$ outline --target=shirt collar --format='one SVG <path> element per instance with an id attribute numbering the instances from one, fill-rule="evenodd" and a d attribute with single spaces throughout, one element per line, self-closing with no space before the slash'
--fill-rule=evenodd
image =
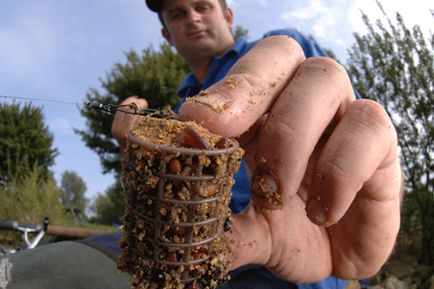
<path id="1" fill-rule="evenodd" d="M 233 54 L 237 55 L 241 53 L 244 46 L 247 41 L 245 36 L 240 36 L 236 41 L 229 50 L 228 50 L 221 56 L 217 56 L 213 58 L 213 63 L 217 61 L 221 61 L 221 60 L 226 58 L 229 55 Z M 201 86 L 202 84 L 197 81 L 195 77 L 192 73 L 188 73 L 178 88 L 177 93 L 180 97 L 184 97 L 186 95 L 186 91 L 191 88 L 197 86 Z"/>

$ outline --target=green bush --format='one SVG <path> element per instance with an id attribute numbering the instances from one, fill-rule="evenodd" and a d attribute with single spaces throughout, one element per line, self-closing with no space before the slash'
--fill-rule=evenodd
<path id="1" fill-rule="evenodd" d="M 60 201 L 60 192 L 56 185 L 55 181 L 51 178 L 45 179 L 40 177 L 41 173 L 41 168 L 35 167 L 29 174 L 23 177 L 15 177 L 11 179 L 6 186 L 0 186 L 0 194 L 1 198 L 0 207 L 0 219 L 5 220 L 15 220 L 24 223 L 40 224 L 45 217 L 50 218 L 50 224 L 63 225 L 73 224 L 73 220 L 66 215 L 63 207 Z M 21 242 L 19 234 L 11 232 L 0 232 L 0 244 L 10 246 L 17 246 Z"/>

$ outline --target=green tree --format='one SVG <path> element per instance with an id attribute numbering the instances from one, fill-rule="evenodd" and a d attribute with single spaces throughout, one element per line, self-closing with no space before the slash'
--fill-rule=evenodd
<path id="1" fill-rule="evenodd" d="M 243 36 L 248 37 L 248 29 L 246 29 L 241 26 L 237 25 L 233 30 L 232 34 L 233 34 L 235 40 L 236 40 L 240 37 Z"/>
<path id="2" fill-rule="evenodd" d="M 53 140 L 53 135 L 49 132 L 48 128 L 44 123 L 44 118 L 41 107 L 34 107 L 28 103 L 23 106 L 19 104 L 12 104 L 0 103 L 0 182 L 5 186 L 12 177 L 24 176 L 28 174 L 34 166 L 38 166 L 40 170 L 40 176 L 44 178 L 48 178 L 50 174 L 49 168 L 54 162 L 54 160 L 58 153 L 57 149 L 52 148 Z"/>
<path id="3" fill-rule="evenodd" d="M 145 98 L 148 102 L 151 108 L 160 109 L 166 106 L 174 106 L 180 101 L 176 94 L 176 90 L 187 70 L 186 62 L 166 44 L 160 46 L 160 51 L 156 51 L 151 47 L 145 49 L 141 55 L 132 50 L 126 53 L 126 63 L 116 63 L 104 80 L 100 80 L 103 92 L 91 88 L 87 95 L 86 100 L 92 103 L 111 104 L 118 104 L 126 98 L 130 96 L 135 95 Z M 76 130 L 87 146 L 93 150 L 99 155 L 102 166 L 105 173 L 112 171 L 116 173 L 120 173 L 120 150 L 118 145 L 111 136 L 111 127 L 112 117 L 99 111 L 90 110 L 83 108 L 80 113 L 86 118 L 87 130 Z"/>
<path id="4" fill-rule="evenodd" d="M 0 207 L 0 219 L 8 220 L 16 220 L 25 223 L 29 223 L 40 224 L 45 217 L 49 217 L 51 224 L 62 225 L 66 225 L 71 223 L 71 219 L 65 214 L 62 204 L 60 202 L 60 193 L 53 178 L 49 177 L 45 179 L 41 177 L 41 168 L 35 166 L 28 174 L 23 177 L 16 177 L 10 179 L 7 186 L 0 186 L 0 194 L 1 198 Z M 0 233 L 0 243 L 5 244 L 9 243 L 10 246 L 17 246 L 16 241 L 20 238 L 14 233 Z"/>
<path id="5" fill-rule="evenodd" d="M 67 170 L 63 172 L 61 179 L 60 191 L 61 193 L 61 201 L 66 210 L 73 215 L 76 219 L 83 220 L 85 217 L 85 212 L 86 206 L 88 201 L 85 196 L 86 188 L 87 190 L 86 184 L 82 178 L 75 172 Z"/>
<path id="6" fill-rule="evenodd" d="M 92 206 L 91 209 L 95 214 L 92 221 L 96 223 L 111 225 L 115 223 L 120 223 L 120 219 L 124 212 L 124 201 L 123 197 L 121 193 L 122 189 L 120 182 L 118 180 L 106 190 L 105 194 L 100 194 L 99 193 Z"/>
<path id="7" fill-rule="evenodd" d="M 355 34 L 356 43 L 349 52 L 349 70 L 353 83 L 363 97 L 374 99 L 383 104 L 398 132 L 402 163 L 406 184 L 405 189 L 406 197 L 404 203 L 402 229 L 410 235 L 420 234 L 422 239 L 421 261 L 430 264 L 434 259 L 434 116 L 434 38 L 432 34 L 428 38 L 423 35 L 419 26 L 415 26 L 411 29 L 407 28 L 401 15 L 396 13 L 396 23 L 392 22 L 378 2 L 379 6 L 387 20 L 386 25 L 379 19 L 374 26 L 365 13 L 362 17 L 369 32 L 365 35 Z"/>

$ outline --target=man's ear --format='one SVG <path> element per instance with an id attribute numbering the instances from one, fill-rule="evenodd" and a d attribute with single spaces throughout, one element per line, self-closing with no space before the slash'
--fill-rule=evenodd
<path id="1" fill-rule="evenodd" d="M 231 9 L 232 8 L 226 7 L 225 12 L 224 10 L 224 15 L 227 22 L 230 28 L 231 26 L 232 28 L 233 22 L 233 13 Z"/>
<path id="2" fill-rule="evenodd" d="M 161 33 L 162 35 L 171 46 L 173 46 L 173 43 L 172 43 L 170 34 L 167 28 L 165 27 L 164 26 L 161 30 Z"/>

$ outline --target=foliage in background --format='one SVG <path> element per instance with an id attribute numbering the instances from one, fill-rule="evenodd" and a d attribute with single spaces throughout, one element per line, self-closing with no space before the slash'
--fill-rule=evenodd
<path id="1" fill-rule="evenodd" d="M 238 26 L 238 25 L 233 29 L 232 34 L 235 40 L 236 41 L 239 37 L 243 36 L 248 37 L 248 29 L 246 29 L 241 26 Z"/>
<path id="2" fill-rule="evenodd" d="M 105 194 L 99 194 L 91 207 L 91 209 L 95 215 L 94 216 L 91 221 L 95 223 L 108 224 L 120 224 L 120 218 L 124 213 L 124 201 L 122 193 L 122 187 L 119 180 L 116 180 L 116 182 L 106 190 Z"/>
<path id="3" fill-rule="evenodd" d="M 183 59 L 166 44 L 160 46 L 160 51 L 156 51 L 151 47 L 145 49 L 141 55 L 132 50 L 126 53 L 126 63 L 116 63 L 109 73 L 106 75 L 105 79 L 101 79 L 102 92 L 93 88 L 88 92 L 86 100 L 93 103 L 110 104 L 118 104 L 128 97 L 134 95 L 144 98 L 148 101 L 150 107 L 160 109 L 169 105 L 173 107 L 180 101 L 176 94 L 176 89 L 188 68 Z M 81 115 L 85 117 L 87 130 L 76 130 L 86 145 L 97 153 L 100 159 L 104 173 L 111 172 L 115 173 L 120 173 L 120 150 L 118 145 L 115 140 L 111 137 L 111 130 L 112 116 L 103 113 L 99 111 L 89 110 L 84 107 L 81 111 Z"/>
<path id="4" fill-rule="evenodd" d="M 434 36 L 425 37 L 417 25 L 411 29 L 407 28 L 401 15 L 397 13 L 396 18 L 397 22 L 393 24 L 378 2 L 379 6 L 387 20 L 386 24 L 379 20 L 373 25 L 367 15 L 363 14 L 363 20 L 369 32 L 365 35 L 355 34 L 356 43 L 349 52 L 349 70 L 353 83 L 363 97 L 374 99 L 383 105 L 390 116 L 398 132 L 399 143 L 401 151 L 401 157 L 405 178 L 405 194 L 402 223 L 402 232 L 407 239 L 420 237 L 422 241 L 420 255 L 421 261 L 427 264 L 432 264 L 434 260 L 434 111 Z"/>
<path id="5" fill-rule="evenodd" d="M 48 128 L 44 123 L 44 117 L 41 108 L 32 106 L 31 104 L 25 104 L 23 107 L 18 104 L 12 104 L 0 103 L 0 110 L 0 184 L 4 186 L 9 182 L 11 177 L 25 176 L 30 173 L 31 168 L 37 166 L 40 170 L 40 176 L 46 179 L 50 176 L 49 168 L 54 162 L 54 160 L 58 153 L 57 149 L 52 148 L 53 140 L 53 135 L 49 132 Z"/>
<path id="6" fill-rule="evenodd" d="M 61 203 L 62 203 L 66 211 L 74 217 L 78 221 L 83 221 L 86 216 L 85 212 L 88 201 L 85 196 L 86 188 L 87 190 L 86 184 L 82 178 L 75 172 L 66 170 L 63 173 L 61 177 L 60 192 Z"/>
<path id="7" fill-rule="evenodd" d="M 44 217 L 49 217 L 51 224 L 69 224 L 73 221 L 65 214 L 64 209 L 60 201 L 60 193 L 54 180 L 50 177 L 47 180 L 41 177 L 42 169 L 35 166 L 26 177 L 12 177 L 9 181 L 7 187 L 0 186 L 0 194 L 1 198 L 0 207 L 0 219 L 7 220 L 16 220 L 23 223 L 29 223 L 38 224 L 42 223 Z M 10 233 L 0 232 L 0 243 L 4 245 L 15 246 L 20 236 L 14 233 Z"/>

